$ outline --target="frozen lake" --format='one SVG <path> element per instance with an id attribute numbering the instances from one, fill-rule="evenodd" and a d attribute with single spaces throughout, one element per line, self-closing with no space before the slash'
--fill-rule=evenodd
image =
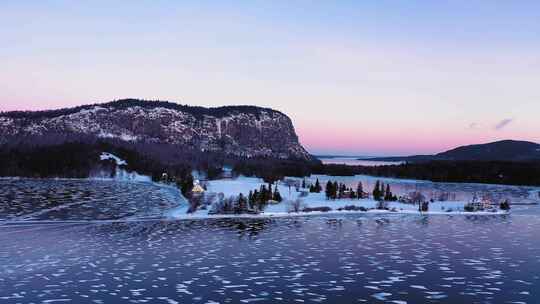
<path id="1" fill-rule="evenodd" d="M 307 217 L 265 219 L 173 220 L 161 216 L 179 203 L 173 191 L 150 184 L 103 181 L 49 180 L 0 180 L 0 301 L 4 303 L 287 303 L 295 302 L 324 303 L 535 303 L 540 295 L 540 208 L 536 206 L 515 206 L 510 215 L 477 216 L 417 215 L 389 214 L 327 215 Z M 530 192 L 529 188 L 511 187 L 506 190 L 518 198 Z M 477 190 L 475 185 L 463 185 L 462 192 Z M 502 192 L 501 186 L 489 186 Z"/>

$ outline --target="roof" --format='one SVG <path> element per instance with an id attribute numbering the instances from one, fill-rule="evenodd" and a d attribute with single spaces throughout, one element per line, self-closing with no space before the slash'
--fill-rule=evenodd
<path id="1" fill-rule="evenodd" d="M 194 186 L 192 190 L 192 192 L 199 193 L 205 192 L 204 188 L 202 187 L 198 184 L 194 185 Z"/>

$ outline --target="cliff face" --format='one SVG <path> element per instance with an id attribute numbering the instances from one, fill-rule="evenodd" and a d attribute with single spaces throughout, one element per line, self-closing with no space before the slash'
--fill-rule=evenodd
<path id="1" fill-rule="evenodd" d="M 125 141 L 176 145 L 182 149 L 191 149 L 216 152 L 242 157 L 256 157 L 265 156 L 284 159 L 312 160 L 311 155 L 300 145 L 291 120 L 283 113 L 270 109 L 248 106 L 233 106 L 213 108 L 192 107 L 166 102 L 143 101 L 130 99 L 95 105 L 91 105 L 68 109 L 34 112 L 8 112 L 0 114 L 0 144 L 7 144 L 11 141 L 22 141 L 37 138 L 46 142 L 48 138 L 74 138 L 81 137 L 112 138 Z"/>

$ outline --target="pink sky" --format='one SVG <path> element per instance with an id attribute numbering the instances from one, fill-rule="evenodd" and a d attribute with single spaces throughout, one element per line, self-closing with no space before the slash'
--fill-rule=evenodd
<path id="1" fill-rule="evenodd" d="M 286 112 L 292 118 L 301 143 L 313 154 L 328 154 L 374 156 L 408 155 L 417 154 L 431 154 L 441 152 L 462 145 L 491 142 L 497 140 L 510 139 L 538 141 L 539 134 L 534 131 L 535 125 L 529 125 L 512 118 L 499 121 L 494 120 L 487 123 L 478 123 L 466 125 L 461 120 L 444 122 L 431 125 L 419 125 L 407 120 L 393 122 L 391 119 L 383 118 L 347 121 L 347 114 L 341 118 L 332 114 L 318 120 L 318 116 L 310 115 L 300 110 L 295 109 L 296 113 Z M 98 102 L 90 99 L 86 102 L 65 100 L 60 102 L 51 100 L 44 102 L 36 102 L 32 99 L 17 99 L 18 103 L 0 104 L 0 110 L 4 111 L 19 110 L 41 110 L 67 107 Z M 497 124 L 508 122 L 501 128 L 497 129 Z M 361 109 L 352 109 L 352 113 Z"/>
<path id="2" fill-rule="evenodd" d="M 53 5 L 20 1 L 2 3 L 0 19 L 5 26 L 0 27 L 0 111 L 57 108 L 126 98 L 157 99 L 204 106 L 243 104 L 264 106 L 280 110 L 292 118 L 303 144 L 313 153 L 364 155 L 396 155 L 440 152 L 456 146 L 505 139 L 540 141 L 540 53 L 538 1 L 491 3 L 480 1 L 383 3 L 355 1 L 351 2 L 272 2 L 213 4 L 179 2 L 114 4 L 91 1 L 58 1 Z"/>

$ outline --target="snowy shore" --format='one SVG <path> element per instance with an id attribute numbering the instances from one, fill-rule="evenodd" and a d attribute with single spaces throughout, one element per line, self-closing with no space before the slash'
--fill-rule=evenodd
<path id="1" fill-rule="evenodd" d="M 198 212 L 190 214 L 180 214 L 176 212 L 171 212 L 169 218 L 176 220 L 193 220 L 214 219 L 241 218 L 250 219 L 273 218 L 299 217 L 331 215 L 413 215 L 442 215 L 451 216 L 455 215 L 472 216 L 483 216 L 506 215 L 511 213 L 505 211 L 489 212 L 466 212 L 462 211 L 446 212 L 438 212 L 434 211 L 422 212 L 407 210 L 392 211 L 386 210 L 379 210 L 373 209 L 366 211 L 342 211 L 334 210 L 326 212 L 317 211 L 309 212 L 263 212 L 259 214 L 240 214 L 236 215 L 232 214 L 225 214 L 221 215 L 217 214 L 206 214 Z"/>
<path id="2" fill-rule="evenodd" d="M 380 210 L 376 209 L 377 201 L 370 199 L 347 199 L 327 200 L 324 193 L 312 193 L 302 196 L 302 192 L 296 191 L 295 187 L 290 188 L 280 181 L 276 186 L 284 199 L 281 203 L 267 205 L 263 212 L 256 214 L 209 214 L 210 207 L 201 211 L 200 209 L 188 214 L 189 204 L 183 204 L 167 213 L 170 218 L 179 219 L 237 218 L 255 218 L 288 217 L 323 215 L 364 214 L 399 214 L 422 215 L 496 215 L 509 214 L 506 211 L 498 210 L 494 212 L 490 211 L 467 212 L 463 211 L 466 201 L 456 201 L 434 202 L 429 204 L 429 211 L 425 212 L 419 212 L 417 205 L 394 202 L 388 202 L 387 206 L 389 210 Z M 207 193 L 223 193 L 224 197 L 236 196 L 242 193 L 246 198 L 249 192 L 259 188 L 263 185 L 266 185 L 262 179 L 253 177 L 245 177 L 241 176 L 234 179 L 224 179 L 208 181 L 206 184 L 207 188 Z M 332 209 L 326 212 L 321 211 L 299 212 L 288 212 L 288 201 L 300 199 L 304 208 L 313 208 L 328 207 Z M 367 211 L 354 210 L 342 210 L 348 206 L 361 207 L 367 209 Z"/>

